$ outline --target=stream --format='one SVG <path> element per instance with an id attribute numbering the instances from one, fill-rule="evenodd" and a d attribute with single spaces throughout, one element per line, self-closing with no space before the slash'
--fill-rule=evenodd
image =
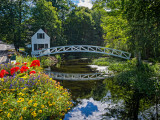
<path id="1" fill-rule="evenodd" d="M 92 80 L 82 80 L 80 79 L 75 81 L 73 80 L 58 80 L 63 87 L 67 89 L 71 93 L 73 102 L 74 105 L 72 109 L 66 113 L 64 119 L 62 120 L 123 120 L 154 120 L 156 112 L 155 109 L 155 103 L 153 99 L 149 100 L 144 97 L 141 97 L 141 98 L 137 95 L 135 91 L 129 90 L 129 91 L 124 87 L 114 84 L 114 78 L 104 78 L 106 79 Z M 67 61 L 56 67 L 56 66 L 51 68 L 51 72 L 56 72 L 68 74 L 78 74 L 97 73 L 96 69 L 90 67 L 88 61 L 86 60 L 82 60 L 76 59 L 78 60 L 73 60 Z"/>

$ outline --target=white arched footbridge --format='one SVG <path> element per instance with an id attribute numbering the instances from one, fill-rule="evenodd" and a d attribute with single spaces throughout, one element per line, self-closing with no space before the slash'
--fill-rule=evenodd
<path id="1" fill-rule="evenodd" d="M 32 56 L 38 57 L 47 55 L 52 54 L 56 54 L 70 52 L 83 52 L 98 53 L 105 54 L 118 57 L 126 59 L 130 59 L 131 55 L 132 54 L 124 51 L 123 51 L 110 48 L 102 47 L 98 46 L 84 45 L 71 45 L 69 46 L 61 46 L 53 47 L 46 49 L 34 51 L 30 54 L 32 54 Z"/>
<path id="2" fill-rule="evenodd" d="M 48 71 L 44 72 L 49 75 L 51 77 L 56 80 L 64 80 L 79 81 L 94 80 L 99 80 L 111 77 L 113 76 L 111 74 L 101 73 L 93 73 L 83 74 L 71 73 L 67 73 L 53 72 L 46 72 Z"/>

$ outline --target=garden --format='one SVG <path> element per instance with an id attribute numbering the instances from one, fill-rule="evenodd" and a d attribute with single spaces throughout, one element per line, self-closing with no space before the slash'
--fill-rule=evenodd
<path id="1" fill-rule="evenodd" d="M 25 58 L 21 56 L 17 56 L 17 59 L 15 64 L 11 63 L 1 64 L 0 67 L 0 120 L 5 120 L 9 119 L 18 120 L 28 120 L 33 119 L 38 120 L 43 119 L 52 119 L 56 120 L 63 119 L 63 118 L 65 114 L 73 105 L 71 101 L 71 96 L 67 89 L 63 88 L 60 84 L 60 83 L 54 80 L 44 73 L 39 60 L 35 58 L 27 57 Z"/>

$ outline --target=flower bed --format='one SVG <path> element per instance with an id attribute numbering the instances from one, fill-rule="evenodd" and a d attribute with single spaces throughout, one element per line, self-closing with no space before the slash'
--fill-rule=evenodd
<path id="1" fill-rule="evenodd" d="M 42 72 L 39 72 L 41 69 L 39 60 L 33 60 L 31 64 L 23 63 L 17 63 L 14 65 L 10 64 L 4 65 L 0 65 L 0 119 L 4 120 L 11 119 L 20 120 L 24 119 L 28 120 L 33 119 L 47 119 L 45 118 L 50 117 L 53 119 L 61 119 L 64 115 L 72 106 L 71 98 L 70 95 L 67 90 L 63 88 L 60 84 Z"/>

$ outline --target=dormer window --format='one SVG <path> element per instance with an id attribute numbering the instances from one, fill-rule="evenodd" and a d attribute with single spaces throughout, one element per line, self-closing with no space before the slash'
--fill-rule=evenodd
<path id="1" fill-rule="evenodd" d="M 45 37 L 44 33 L 37 33 L 37 39 L 45 39 Z"/>

